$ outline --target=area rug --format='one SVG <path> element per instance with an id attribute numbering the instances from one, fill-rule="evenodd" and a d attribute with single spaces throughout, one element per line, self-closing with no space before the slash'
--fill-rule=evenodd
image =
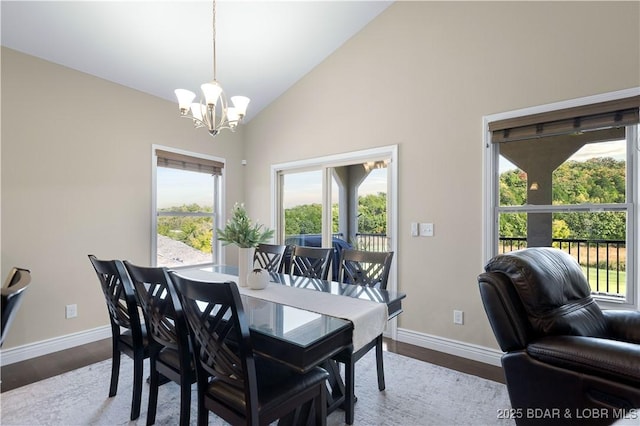
<path id="1" fill-rule="evenodd" d="M 433 425 L 493 425 L 514 424 L 497 418 L 501 411 L 510 407 L 506 387 L 502 384 L 388 352 L 384 353 L 386 390 L 378 392 L 374 350 L 356 363 L 356 397 L 354 425 L 424 426 Z M 143 387 L 141 414 L 136 421 L 129 421 L 132 381 L 132 361 L 123 355 L 117 396 L 108 398 L 111 360 L 104 361 L 0 394 L 1 401 L 0 422 L 3 426 L 18 425 L 118 425 L 123 424 L 146 425 L 148 386 Z M 160 387 L 156 425 L 177 425 L 179 418 L 179 386 L 173 383 L 168 383 Z M 344 411 L 336 410 L 327 418 L 327 425 L 344 425 Z M 197 410 L 194 384 L 192 400 L 191 424 L 195 424 Z M 210 413 L 209 425 L 226 425 L 217 417 Z"/>

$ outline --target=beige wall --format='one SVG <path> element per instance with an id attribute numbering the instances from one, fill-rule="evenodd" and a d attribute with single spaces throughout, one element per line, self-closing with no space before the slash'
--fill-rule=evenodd
<path id="1" fill-rule="evenodd" d="M 482 248 L 482 117 L 489 114 L 640 86 L 640 5 L 636 2 L 561 2 L 553 3 L 531 2 L 397 2 L 243 128 L 245 133 L 223 134 L 213 142 L 204 131 L 194 131 L 186 120 L 179 120 L 175 104 L 124 87 L 2 48 L 1 275 L 15 264 L 33 269 L 33 283 L 3 349 L 58 337 L 108 324 L 106 309 L 87 255 L 125 258 L 144 264 L 150 259 L 151 143 L 161 144 L 227 158 L 227 206 L 244 198 L 252 215 L 264 223 L 270 223 L 270 164 L 395 144 L 399 146 L 399 212 L 398 285 L 408 295 L 398 324 L 401 328 L 466 343 L 496 347 L 478 297 L 476 277 L 483 267 Z M 410 238 L 408 225 L 412 221 L 435 222 L 434 238 Z M 79 318 L 64 320 L 64 305 L 78 303 Z M 452 309 L 465 310 L 465 326 L 452 326 Z M 249 164 L 238 166 L 244 157 Z"/>
<path id="2" fill-rule="evenodd" d="M 393 144 L 399 145 L 399 242 L 397 255 L 399 288 L 408 294 L 398 324 L 403 329 L 487 347 L 497 347 L 479 299 L 476 278 L 483 268 L 483 166 L 482 117 L 491 114 L 640 86 L 640 7 L 638 3 L 585 2 L 494 2 L 397 2 L 251 122 L 246 131 L 247 182 L 245 196 L 252 214 L 269 217 L 269 164 Z M 413 221 L 434 222 L 434 238 L 410 238 L 409 223 Z M 465 311 L 465 326 L 452 325 L 453 309 Z"/>
<path id="3" fill-rule="evenodd" d="M 213 140 L 204 130 L 195 131 L 187 120 L 179 118 L 176 104 L 4 48 L 2 52 L 2 191 L 2 277 L 15 265 L 32 269 L 32 283 L 2 349 L 66 335 L 108 324 L 107 313 L 97 279 L 87 257 L 90 253 L 102 258 L 124 258 L 140 264 L 149 264 L 151 235 L 151 145 L 158 144 L 227 158 L 228 204 L 242 198 L 243 180 L 241 165 L 242 133 L 225 134 Z M 65 304 L 78 304 L 78 318 L 68 320 L 64 318 Z"/>

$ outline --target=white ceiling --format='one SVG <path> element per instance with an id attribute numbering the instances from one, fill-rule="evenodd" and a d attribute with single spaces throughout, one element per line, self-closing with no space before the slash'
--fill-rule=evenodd
<path id="1" fill-rule="evenodd" d="M 212 3 L 208 1 L 1 1 L 1 41 L 4 46 L 175 102 L 174 88 L 184 88 L 200 93 L 199 86 L 213 78 L 212 51 Z M 388 1 L 258 1 L 218 0 L 217 5 L 217 77 L 228 96 L 243 95 L 251 98 L 247 118 L 254 116 L 350 38 L 392 3 Z"/>

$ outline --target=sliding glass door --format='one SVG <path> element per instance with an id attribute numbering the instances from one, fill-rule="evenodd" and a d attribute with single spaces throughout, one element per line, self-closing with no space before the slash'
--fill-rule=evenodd
<path id="1" fill-rule="evenodd" d="M 395 207 L 393 182 L 395 147 L 388 147 L 383 149 L 366 151 L 277 165 L 273 166 L 276 231 L 278 243 L 316 247 L 332 247 L 334 251 L 331 277 L 337 279 L 337 267 L 340 251 L 346 248 L 354 248 L 371 251 L 387 251 L 394 250 L 395 219 L 392 213 Z"/>

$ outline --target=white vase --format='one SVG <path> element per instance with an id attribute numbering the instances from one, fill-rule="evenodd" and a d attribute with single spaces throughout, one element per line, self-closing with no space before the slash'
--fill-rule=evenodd
<path id="1" fill-rule="evenodd" d="M 254 269 L 249 272 L 247 277 L 248 287 L 251 289 L 258 290 L 266 288 L 270 280 L 270 274 L 267 270 L 263 269 Z"/>
<path id="2" fill-rule="evenodd" d="M 241 287 L 247 287 L 247 276 L 249 272 L 253 270 L 253 261 L 254 253 L 255 249 L 253 247 L 249 248 L 244 248 L 240 247 L 238 257 L 238 285 Z"/>

